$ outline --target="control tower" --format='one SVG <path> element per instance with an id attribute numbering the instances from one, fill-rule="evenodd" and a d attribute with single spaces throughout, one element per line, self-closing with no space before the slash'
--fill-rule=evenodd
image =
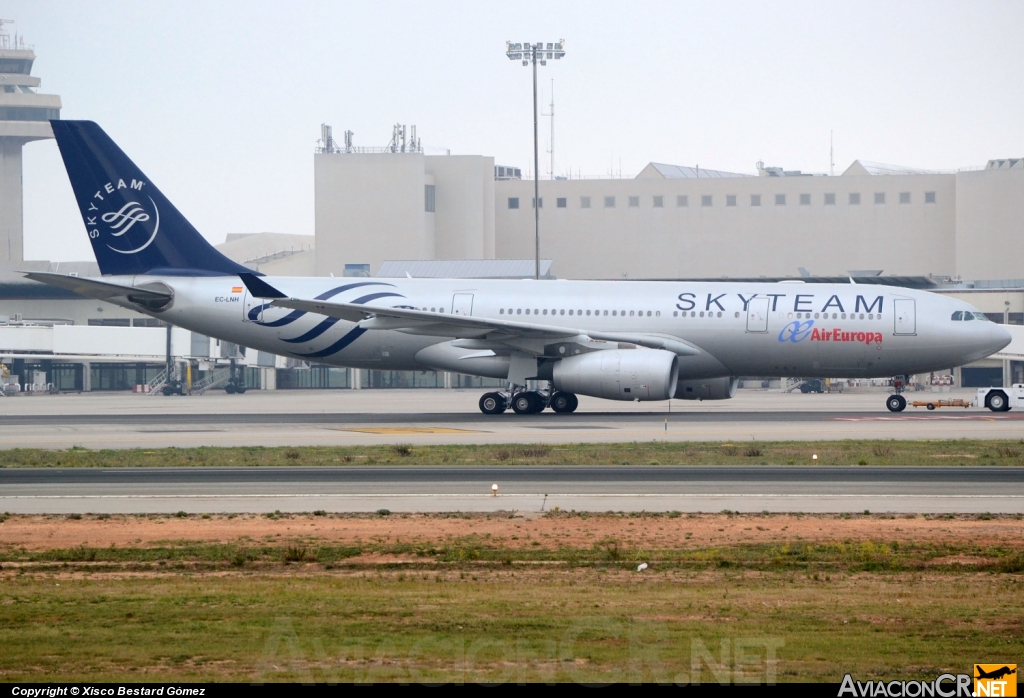
<path id="1" fill-rule="evenodd" d="M 41 79 L 30 75 L 35 58 L 33 47 L 25 45 L 23 38 L 5 31 L 4 26 L 12 21 L 0 19 L 0 265 L 23 261 L 22 146 L 30 141 L 54 138 L 49 120 L 59 118 L 61 103 L 60 96 L 36 93 Z"/>

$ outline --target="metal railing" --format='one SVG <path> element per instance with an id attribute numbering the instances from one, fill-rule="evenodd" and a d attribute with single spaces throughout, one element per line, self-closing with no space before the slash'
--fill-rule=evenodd
<path id="1" fill-rule="evenodd" d="M 161 388 L 167 383 L 168 373 L 166 368 L 146 384 L 146 395 L 153 395 L 158 394 Z"/>
<path id="2" fill-rule="evenodd" d="M 228 382 L 231 377 L 231 372 L 230 367 L 213 371 L 203 379 L 192 384 L 191 395 L 202 395 L 208 390 L 218 387 Z"/>

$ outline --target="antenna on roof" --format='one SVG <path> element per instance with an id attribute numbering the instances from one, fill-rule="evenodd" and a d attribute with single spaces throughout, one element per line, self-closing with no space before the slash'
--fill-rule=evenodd
<path id="1" fill-rule="evenodd" d="M 834 176 L 834 149 L 833 132 L 834 131 L 830 130 L 830 176 Z"/>

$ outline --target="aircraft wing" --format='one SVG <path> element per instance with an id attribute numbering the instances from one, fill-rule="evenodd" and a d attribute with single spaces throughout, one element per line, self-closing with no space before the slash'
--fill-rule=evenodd
<path id="1" fill-rule="evenodd" d="M 135 287 L 50 272 L 23 272 L 27 278 L 52 286 L 74 292 L 84 297 L 104 300 L 120 297 L 126 298 L 130 301 L 143 304 L 165 302 L 171 300 L 173 295 L 170 291 L 149 287 Z"/>
<path id="2" fill-rule="evenodd" d="M 367 329 L 396 330 L 414 334 L 469 340 L 474 340 L 473 347 L 483 349 L 490 343 L 505 345 L 514 343 L 518 340 L 547 340 L 592 339 L 613 342 L 627 342 L 650 348 L 664 349 L 682 355 L 695 355 L 701 353 L 700 349 L 676 337 L 643 333 L 600 332 L 565 326 L 521 322 L 424 311 L 405 308 L 392 308 L 294 298 L 290 298 L 254 275 L 240 274 L 241 278 L 253 296 L 270 300 L 274 306 L 300 310 L 354 322 Z"/>

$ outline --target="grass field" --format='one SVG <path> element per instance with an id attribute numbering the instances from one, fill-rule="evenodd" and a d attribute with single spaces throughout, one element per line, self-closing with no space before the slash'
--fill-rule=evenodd
<path id="1" fill-rule="evenodd" d="M 1024 652 L 1024 546 L 1020 517 L 578 515 L 559 513 L 537 518 L 503 515 L 414 516 L 128 517 L 9 517 L 0 524 L 0 681 L 234 680 L 239 681 L 675 681 L 839 681 L 846 672 L 865 678 L 933 678 L 942 671 L 967 672 L 973 662 L 1015 662 Z"/>
<path id="2" fill-rule="evenodd" d="M 15 449 L 0 451 L 0 467 L 145 467 L 258 466 L 418 465 L 553 465 L 565 464 L 598 465 L 614 464 L 655 465 L 813 465 L 1001 465 L 1024 466 L 1024 439 L 1016 440 L 881 441 L 859 440 L 811 442 L 640 442 L 615 444 L 587 443 L 557 445 L 525 444 L 412 446 L 408 445 L 334 447 L 173 448 L 145 450 L 90 450 L 78 447 L 69 450 Z"/>

